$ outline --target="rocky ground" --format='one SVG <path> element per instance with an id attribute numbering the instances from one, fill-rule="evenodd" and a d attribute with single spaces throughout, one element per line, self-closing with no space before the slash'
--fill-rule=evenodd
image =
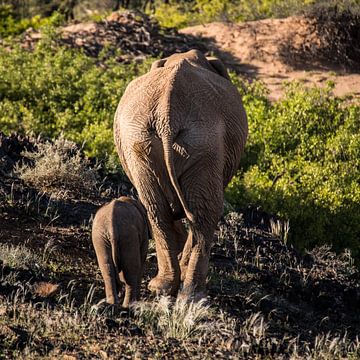
<path id="1" fill-rule="evenodd" d="M 147 57 L 165 57 L 175 52 L 184 52 L 194 48 L 206 52 L 207 48 L 199 38 L 194 36 L 181 34 L 175 29 L 167 29 L 161 28 L 155 20 L 139 12 L 129 11 L 125 12 L 112 14 L 102 21 L 98 22 L 78 22 L 59 28 L 59 34 L 58 41 L 63 44 L 70 47 L 83 50 L 86 55 L 98 58 L 101 53 L 102 58 L 113 57 L 119 62 L 142 61 Z M 30 29 L 24 33 L 20 39 L 21 46 L 27 49 L 31 50 L 42 37 L 41 32 Z"/>
<path id="2" fill-rule="evenodd" d="M 286 243 L 286 233 L 276 226 L 277 220 L 258 209 L 246 209 L 228 214 L 220 223 L 211 257 L 207 305 L 202 304 L 203 314 L 196 319 L 196 309 L 189 309 L 183 304 L 185 314 L 192 314 L 195 318 L 182 318 L 168 303 L 163 310 L 154 308 L 158 302 L 146 289 L 147 284 L 156 271 L 156 260 L 153 244 L 151 244 L 142 289 L 143 311 L 134 309 L 127 311 L 96 306 L 105 295 L 90 238 L 91 219 L 98 207 L 116 194 L 104 189 L 85 197 L 81 195 L 64 199 L 54 199 L 27 186 L 13 172 L 15 164 L 27 160 L 20 154 L 24 149 L 36 150 L 36 141 L 18 136 L 7 137 L 1 133 L 0 196 L 0 358 L 53 358 L 74 359 L 97 358 L 240 358 L 344 358 L 360 356 L 360 347 L 357 339 L 360 329 L 360 273 L 353 265 L 351 257 L 347 254 L 337 256 L 327 247 L 318 248 L 306 254 L 300 254 Z M 122 192 L 130 191 L 125 183 Z"/>

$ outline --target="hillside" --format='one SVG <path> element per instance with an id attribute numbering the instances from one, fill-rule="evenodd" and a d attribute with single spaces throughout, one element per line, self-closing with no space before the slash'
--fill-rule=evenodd
<path id="1" fill-rule="evenodd" d="M 183 34 L 203 37 L 210 42 L 209 47 L 224 60 L 226 64 L 240 74 L 251 79 L 259 79 L 265 82 L 270 91 L 270 97 L 275 100 L 281 97 L 283 84 L 287 81 L 298 80 L 308 85 L 323 85 L 329 80 L 335 82 L 334 94 L 340 96 L 352 94 L 360 98 L 360 74 L 347 67 L 332 63 L 330 58 L 307 59 L 303 50 L 314 48 L 320 45 L 320 40 L 315 31 L 313 23 L 304 17 L 299 16 L 282 19 L 268 19 L 248 22 L 240 24 L 218 22 L 186 28 L 179 31 Z"/>
<path id="2" fill-rule="evenodd" d="M 129 312 L 100 305 L 105 293 L 90 238 L 91 220 L 98 206 L 121 194 L 129 194 L 130 188 L 126 181 L 119 179 L 115 182 L 99 178 L 93 192 L 82 192 L 80 185 L 72 192 L 65 188 L 51 196 L 25 184 L 14 171 L 16 164 L 32 162 L 22 154 L 24 150 L 34 152 L 42 146 L 37 140 L 16 136 L 7 137 L 0 133 L 0 268 L 0 356 L 5 359 L 12 358 L 106 359 L 135 358 L 220 358 L 238 357 L 251 358 L 347 358 L 351 354 L 356 358 L 360 356 L 357 338 L 360 328 L 359 308 L 360 304 L 360 272 L 354 266 L 349 252 L 337 256 L 326 246 L 316 248 L 304 255 L 299 254 L 292 246 L 286 245 L 286 235 L 282 232 L 277 219 L 255 208 L 250 208 L 228 214 L 220 223 L 212 253 L 209 277 L 209 294 L 206 305 L 202 303 L 196 307 L 180 303 L 171 311 L 169 299 L 154 299 L 145 287 L 156 270 L 155 245 L 151 243 L 141 292 L 142 302 Z"/>
<path id="3" fill-rule="evenodd" d="M 146 288 L 156 271 L 155 244 L 151 241 L 141 291 L 141 301 L 130 310 L 108 306 L 104 302 L 104 287 L 91 242 L 92 218 L 100 206 L 116 197 L 133 193 L 131 185 L 125 176 L 103 158 L 99 161 L 93 155 L 113 155 L 112 121 L 116 106 L 127 83 L 147 70 L 153 58 L 196 47 L 207 54 L 216 53 L 233 71 L 251 80 L 244 83 L 233 74 L 234 83 L 242 93 L 249 118 L 252 133 L 247 146 L 243 168 L 248 171 L 247 184 L 238 175 L 229 193 L 239 197 L 247 186 L 252 189 L 254 198 L 264 194 L 282 209 L 287 205 L 305 218 L 296 227 L 305 233 L 311 219 L 312 229 L 323 230 L 329 220 L 332 226 L 354 232 L 358 230 L 358 184 L 359 148 L 358 107 L 332 96 L 353 94 L 356 102 L 360 97 L 360 75 L 350 68 L 319 58 L 315 61 L 300 56 L 317 41 L 308 21 L 301 17 L 262 20 L 240 24 L 212 23 L 180 30 L 162 28 L 148 17 L 131 12 L 113 14 L 101 21 L 78 22 L 57 28 L 50 35 L 31 29 L 2 48 L 0 70 L 5 79 L 1 101 L 0 136 L 0 359 L 167 359 L 180 358 L 203 359 L 360 359 L 360 274 L 349 249 L 336 253 L 330 244 L 323 244 L 301 252 L 289 243 L 288 236 L 295 226 L 255 205 L 237 206 L 226 205 L 227 214 L 219 222 L 211 254 L 207 300 L 199 304 L 176 303 L 168 298 L 155 299 Z M 307 85 L 323 85 L 328 80 L 336 81 L 334 90 L 306 92 L 296 86 L 282 103 L 282 84 L 292 80 L 301 80 Z M 33 129 L 38 137 L 2 133 L 2 126 L 13 129 L 24 125 L 23 131 Z M 263 80 L 270 90 L 269 102 L 266 91 L 255 79 Z M 308 195 L 319 195 L 317 208 Z M 333 191 L 332 185 L 345 187 L 343 192 Z M 330 179 L 329 188 L 321 188 Z"/>
<path id="4" fill-rule="evenodd" d="M 360 98 L 360 72 L 344 64 L 334 63 L 331 58 L 321 53 L 324 45 L 315 30 L 314 21 L 302 16 L 295 16 L 282 19 L 267 19 L 237 24 L 233 23 L 217 22 L 185 28 L 178 31 L 174 29 L 161 29 L 158 24 L 140 13 L 132 12 L 110 14 L 103 22 L 79 22 L 60 28 L 61 38 L 60 42 L 77 49 L 83 49 L 86 54 L 97 57 L 104 48 L 108 52 L 108 56 L 114 56 L 118 50 L 122 54 L 116 54 L 117 61 L 122 62 L 141 61 L 150 56 L 167 56 L 174 52 L 181 52 L 196 48 L 208 54 L 213 52 L 222 59 L 229 68 L 250 79 L 262 80 L 270 90 L 269 98 L 277 100 L 282 96 L 284 83 L 295 80 L 302 82 L 309 86 L 314 85 L 322 86 L 329 81 L 336 83 L 333 91 L 336 96 L 352 95 Z M 40 32 L 31 29 L 24 33 L 21 42 L 25 48 L 32 49 L 41 36 Z M 318 49 L 321 56 L 307 57 L 310 49 Z"/>

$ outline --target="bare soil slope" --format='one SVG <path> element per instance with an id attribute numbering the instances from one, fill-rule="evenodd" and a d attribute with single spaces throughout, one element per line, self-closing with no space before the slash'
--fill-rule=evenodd
<path id="1" fill-rule="evenodd" d="M 360 74 L 344 68 L 331 64 L 331 59 L 324 61 L 310 62 L 306 59 L 299 58 L 298 53 L 302 50 L 316 46 L 319 44 L 313 22 L 299 16 L 282 19 L 268 19 L 237 24 L 217 22 L 185 28 L 180 32 L 188 35 L 201 36 L 210 40 L 210 46 L 225 62 L 228 66 L 233 68 L 238 72 L 250 78 L 257 78 L 263 80 L 270 89 L 270 97 L 275 100 L 281 97 L 283 81 L 298 80 L 303 81 L 308 84 L 325 84 L 327 80 L 333 80 L 336 85 L 333 93 L 340 96 L 350 94 L 360 97 Z"/>
<path id="2" fill-rule="evenodd" d="M 0 133 L 0 359 L 183 359 L 187 358 L 196 359 L 251 359 L 255 358 L 282 359 L 318 358 L 323 359 L 360 357 L 358 338 L 360 330 L 360 271 L 354 267 L 349 253 L 338 257 L 327 247 L 317 248 L 304 256 L 300 254 L 291 246 L 286 245 L 271 227 L 272 217 L 258 209 L 249 208 L 240 213 L 231 213 L 221 221 L 211 253 L 208 304 L 212 306 L 206 318 L 199 322 L 190 315 L 180 321 L 165 314 L 159 321 L 154 310 L 140 317 L 132 311 L 96 306 L 104 296 L 104 289 L 91 241 L 91 218 L 99 206 L 117 195 L 102 181 L 102 191 L 94 192 L 91 197 L 84 197 L 79 191 L 73 199 L 53 198 L 26 185 L 13 171 L 16 163 L 29 161 L 21 153 L 26 149 L 34 151 L 38 145 L 35 140 L 16 135 L 8 137 Z M 146 287 L 156 272 L 156 261 L 154 245 L 151 241 L 140 298 L 149 304 L 156 304 Z M 192 332 L 183 340 L 178 336 L 186 325 Z M 177 337 L 164 335 L 171 328 L 177 329 Z M 195 323 L 199 330 L 191 330 Z M 112 184 L 115 190 L 119 182 Z"/>

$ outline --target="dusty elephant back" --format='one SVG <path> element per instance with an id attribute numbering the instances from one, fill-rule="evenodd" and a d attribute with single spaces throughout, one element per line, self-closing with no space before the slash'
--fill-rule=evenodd
<path id="1" fill-rule="evenodd" d="M 141 126 L 137 127 L 131 119 L 135 118 L 138 122 L 150 127 L 160 135 L 166 129 L 166 122 L 171 126 L 171 130 L 176 133 L 180 128 L 184 128 L 188 123 L 199 122 L 212 123 L 218 121 L 217 116 L 209 117 L 210 113 L 237 117 L 242 127 L 247 128 L 246 114 L 238 109 L 242 107 L 241 98 L 235 86 L 227 79 L 205 68 L 191 65 L 188 61 L 184 60 L 170 67 L 157 68 L 130 82 L 121 99 L 115 115 L 115 137 L 120 124 L 125 126 L 127 122 L 133 130 L 142 130 Z"/>
<path id="2" fill-rule="evenodd" d="M 101 207 L 97 212 L 94 218 L 93 227 L 93 232 L 100 232 L 108 237 L 117 238 L 126 236 L 126 233 L 132 229 L 141 232 L 147 227 L 146 212 L 141 209 L 141 205 L 137 205 L 134 200 L 126 197 L 123 197 L 119 199 L 115 199 Z"/>
<path id="3" fill-rule="evenodd" d="M 130 83 L 125 92 L 119 104 L 115 117 L 114 127 L 115 141 L 121 162 L 128 176 L 132 179 L 131 170 L 127 160 L 132 156 L 131 151 L 148 158 L 153 146 L 160 148 L 157 156 L 159 163 L 165 163 L 161 151 L 161 140 L 164 134 L 171 133 L 174 141 L 174 157 L 176 173 L 180 176 L 185 165 L 184 159 L 193 156 L 202 152 L 202 148 L 206 149 L 211 139 L 206 139 L 212 135 L 219 139 L 220 143 L 232 144 L 224 149 L 218 149 L 223 155 L 223 172 L 224 186 L 228 183 L 238 167 L 248 132 L 247 120 L 240 96 L 236 88 L 230 81 L 219 75 L 204 68 L 192 65 L 184 59 L 180 63 L 170 67 L 158 68 L 153 70 Z M 169 180 L 164 174 L 164 183 Z M 186 140 L 181 143 L 186 135 Z"/>

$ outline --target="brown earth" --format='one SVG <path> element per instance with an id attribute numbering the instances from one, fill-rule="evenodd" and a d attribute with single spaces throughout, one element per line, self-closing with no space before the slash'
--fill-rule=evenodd
<path id="1" fill-rule="evenodd" d="M 12 254 L 4 246 L 24 245 L 45 260 L 21 267 L 13 267 L 0 258 L 0 358 L 73 359 L 158 359 L 189 358 L 193 359 L 258 358 L 281 359 L 296 358 L 346 358 L 350 350 L 356 359 L 360 350 L 357 340 L 360 329 L 360 273 L 348 255 L 337 256 L 327 247 L 318 248 L 305 255 L 299 253 L 271 229 L 271 220 L 277 220 L 259 209 L 248 208 L 239 213 L 233 213 L 221 220 L 211 253 L 208 300 L 213 313 L 206 323 L 210 330 L 200 338 L 191 336 L 183 341 L 173 338 L 165 338 L 161 332 L 138 320 L 134 313 L 115 309 L 101 310 L 90 324 L 85 314 L 79 321 L 75 321 L 89 302 L 89 293 L 95 285 L 90 305 L 96 305 L 105 295 L 91 240 L 91 220 L 99 206 L 110 199 L 97 192 L 86 198 L 80 193 L 72 199 L 51 199 L 48 194 L 41 194 L 21 181 L 12 171 L 16 163 L 26 161 L 21 153 L 25 149 L 37 149 L 35 140 L 16 135 L 9 137 L 0 134 L 0 250 Z M 151 246 L 141 289 L 141 299 L 152 302 L 153 298 L 146 287 L 156 272 L 156 256 Z M 47 331 L 35 326 L 35 321 L 47 327 Z M 113 192 L 103 191 L 113 197 L 118 196 Z M 62 315 L 61 321 L 56 317 L 59 310 Z M 314 356 L 319 353 L 325 356 Z"/>
<path id="2" fill-rule="evenodd" d="M 282 87 L 285 81 L 298 80 L 308 85 L 324 85 L 328 80 L 335 81 L 334 94 L 340 96 L 352 94 L 360 98 L 360 74 L 350 69 L 331 64 L 331 61 L 320 61 L 312 62 L 299 56 L 300 51 L 318 46 L 320 41 L 316 34 L 314 25 L 311 21 L 299 16 L 282 19 L 268 19 L 237 24 L 217 22 L 185 28 L 180 31 L 182 34 L 200 36 L 210 41 L 209 47 L 225 62 L 227 66 L 251 79 L 260 79 L 269 87 L 271 99 L 275 100 L 281 98 L 283 91 Z"/>

